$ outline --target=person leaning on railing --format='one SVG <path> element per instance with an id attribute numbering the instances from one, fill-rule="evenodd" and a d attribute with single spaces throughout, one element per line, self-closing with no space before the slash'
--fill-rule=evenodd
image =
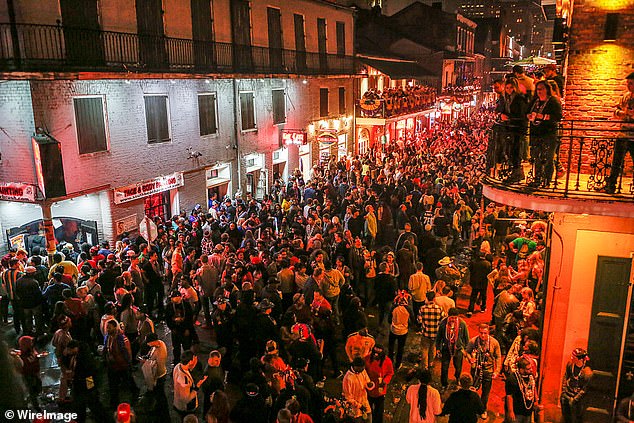
<path id="1" fill-rule="evenodd" d="M 625 122 L 620 128 L 624 130 L 615 141 L 614 154 L 610 175 L 607 182 L 606 191 L 609 193 L 615 193 L 619 177 L 622 172 L 625 156 L 628 151 L 631 157 L 634 161 L 634 71 L 626 77 L 626 84 L 628 91 L 621 99 L 614 113 L 615 117 Z"/>
<path id="2" fill-rule="evenodd" d="M 530 107 L 528 117 L 530 124 L 530 154 L 534 161 L 534 180 L 528 184 L 533 187 L 546 187 L 550 185 L 554 169 L 554 156 L 557 145 L 557 136 L 558 124 L 562 117 L 562 107 L 560 102 L 552 93 L 550 85 L 545 81 L 538 81 L 535 88 L 537 94 Z"/>
<path id="3" fill-rule="evenodd" d="M 504 104 L 504 109 L 500 115 L 508 135 L 507 139 L 506 152 L 510 173 L 510 175 L 505 179 L 504 183 L 516 183 L 520 181 L 524 178 L 524 173 L 521 164 L 521 148 L 525 137 L 528 124 L 526 116 L 528 108 L 526 96 L 520 92 L 517 79 L 513 78 L 509 78 L 505 83 Z"/>

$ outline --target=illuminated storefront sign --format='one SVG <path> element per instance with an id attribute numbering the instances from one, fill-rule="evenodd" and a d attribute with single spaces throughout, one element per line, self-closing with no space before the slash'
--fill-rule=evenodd
<path id="1" fill-rule="evenodd" d="M 184 178 L 182 172 L 177 172 L 170 175 L 159 177 L 132 185 L 127 186 L 114 189 L 114 200 L 115 204 L 119 204 L 135 200 L 147 196 L 168 190 L 177 188 L 184 185 Z"/>
<path id="2" fill-rule="evenodd" d="M 317 140 L 321 143 L 333 143 L 337 141 L 337 132 L 339 131 L 332 129 L 322 129 L 317 136 Z"/>
<path id="3" fill-rule="evenodd" d="M 305 131 L 295 130 L 282 130 L 282 137 L 283 145 L 287 146 L 294 145 L 303 145 L 307 143 L 307 134 Z"/>
<path id="4" fill-rule="evenodd" d="M 37 187 L 33 185 L 29 184 L 17 183 L 0 183 L 0 200 L 17 201 L 24 201 L 35 202 L 37 195 Z"/>

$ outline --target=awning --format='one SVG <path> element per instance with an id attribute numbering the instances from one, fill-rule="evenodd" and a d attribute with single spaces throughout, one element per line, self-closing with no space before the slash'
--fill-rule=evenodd
<path id="1" fill-rule="evenodd" d="M 418 65 L 416 62 L 404 60 L 388 60 L 360 57 L 359 60 L 363 63 L 376 69 L 394 79 L 417 79 L 422 78 L 433 77 L 436 76 Z"/>

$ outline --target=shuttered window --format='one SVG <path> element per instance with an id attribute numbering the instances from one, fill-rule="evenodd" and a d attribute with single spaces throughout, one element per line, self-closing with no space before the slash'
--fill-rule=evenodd
<path id="1" fill-rule="evenodd" d="M 345 47 L 346 49 L 345 40 L 345 23 L 343 22 L 336 22 L 336 35 L 337 51 L 337 55 L 344 56 L 345 54 Z"/>
<path id="2" fill-rule="evenodd" d="M 254 99 L 254 92 L 240 92 L 240 99 L 241 121 L 243 131 L 252 130 L 256 128 L 255 116 Z"/>
<path id="3" fill-rule="evenodd" d="M 285 108 L 285 91 L 282 89 L 272 90 L 272 104 L 273 118 L 274 124 L 280 124 L 286 122 Z"/>
<path id="4" fill-rule="evenodd" d="M 144 96 L 145 106 L 148 141 L 149 144 L 166 142 L 170 142 L 169 127 L 169 120 L 167 106 L 168 100 L 167 96 L 160 95 Z"/>
<path id="5" fill-rule="evenodd" d="M 339 114 L 345 114 L 346 112 L 346 100 L 345 96 L 346 92 L 345 87 L 339 87 Z"/>
<path id="6" fill-rule="evenodd" d="M 216 95 L 213 93 L 206 93 L 204 94 L 199 94 L 198 97 L 199 114 L 200 134 L 202 136 L 209 135 L 217 133 L 216 102 Z"/>
<path id="7" fill-rule="evenodd" d="M 328 100 L 329 102 L 329 93 L 328 88 L 320 88 L 320 117 L 327 117 L 329 113 Z"/>
<path id="8" fill-rule="evenodd" d="M 79 150 L 79 154 L 88 154 L 108 150 L 104 109 L 104 101 L 103 97 L 82 97 L 74 99 L 75 118 Z"/>

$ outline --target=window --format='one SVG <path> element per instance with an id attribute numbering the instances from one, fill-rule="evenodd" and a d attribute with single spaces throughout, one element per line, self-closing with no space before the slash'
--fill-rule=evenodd
<path id="1" fill-rule="evenodd" d="M 144 202 L 144 208 L 145 216 L 152 218 L 159 216 L 165 221 L 169 214 L 169 191 L 162 192 L 145 197 Z"/>
<path id="2" fill-rule="evenodd" d="M 166 142 L 170 142 L 169 127 L 169 121 L 167 104 L 168 102 L 168 97 L 164 95 L 152 95 L 144 97 L 145 105 L 146 119 L 148 142 L 149 144 Z"/>
<path id="3" fill-rule="evenodd" d="M 344 56 L 345 54 L 345 23 L 343 22 L 336 22 L 336 35 L 337 51 L 337 55 Z"/>
<path id="4" fill-rule="evenodd" d="M 104 99 L 101 97 L 83 97 L 74 99 L 75 118 L 79 150 L 79 154 L 88 154 L 108 150 L 104 109 Z"/>
<path id="5" fill-rule="evenodd" d="M 320 88 L 320 117 L 327 117 L 329 114 L 328 102 L 329 100 L 329 92 L 328 88 Z"/>
<path id="6" fill-rule="evenodd" d="M 273 123 L 276 124 L 286 123 L 285 106 L 285 89 L 273 89 L 272 92 L 272 101 Z"/>
<path id="7" fill-rule="evenodd" d="M 199 116 L 200 132 L 201 136 L 209 135 L 217 133 L 216 99 L 216 93 L 205 93 L 198 95 Z"/>
<path id="8" fill-rule="evenodd" d="M 346 108 L 345 87 L 339 87 L 339 114 L 345 114 L 346 112 Z"/>
<path id="9" fill-rule="evenodd" d="M 243 131 L 252 130 L 256 129 L 255 115 L 254 98 L 254 92 L 240 92 L 240 99 L 241 121 Z"/>

